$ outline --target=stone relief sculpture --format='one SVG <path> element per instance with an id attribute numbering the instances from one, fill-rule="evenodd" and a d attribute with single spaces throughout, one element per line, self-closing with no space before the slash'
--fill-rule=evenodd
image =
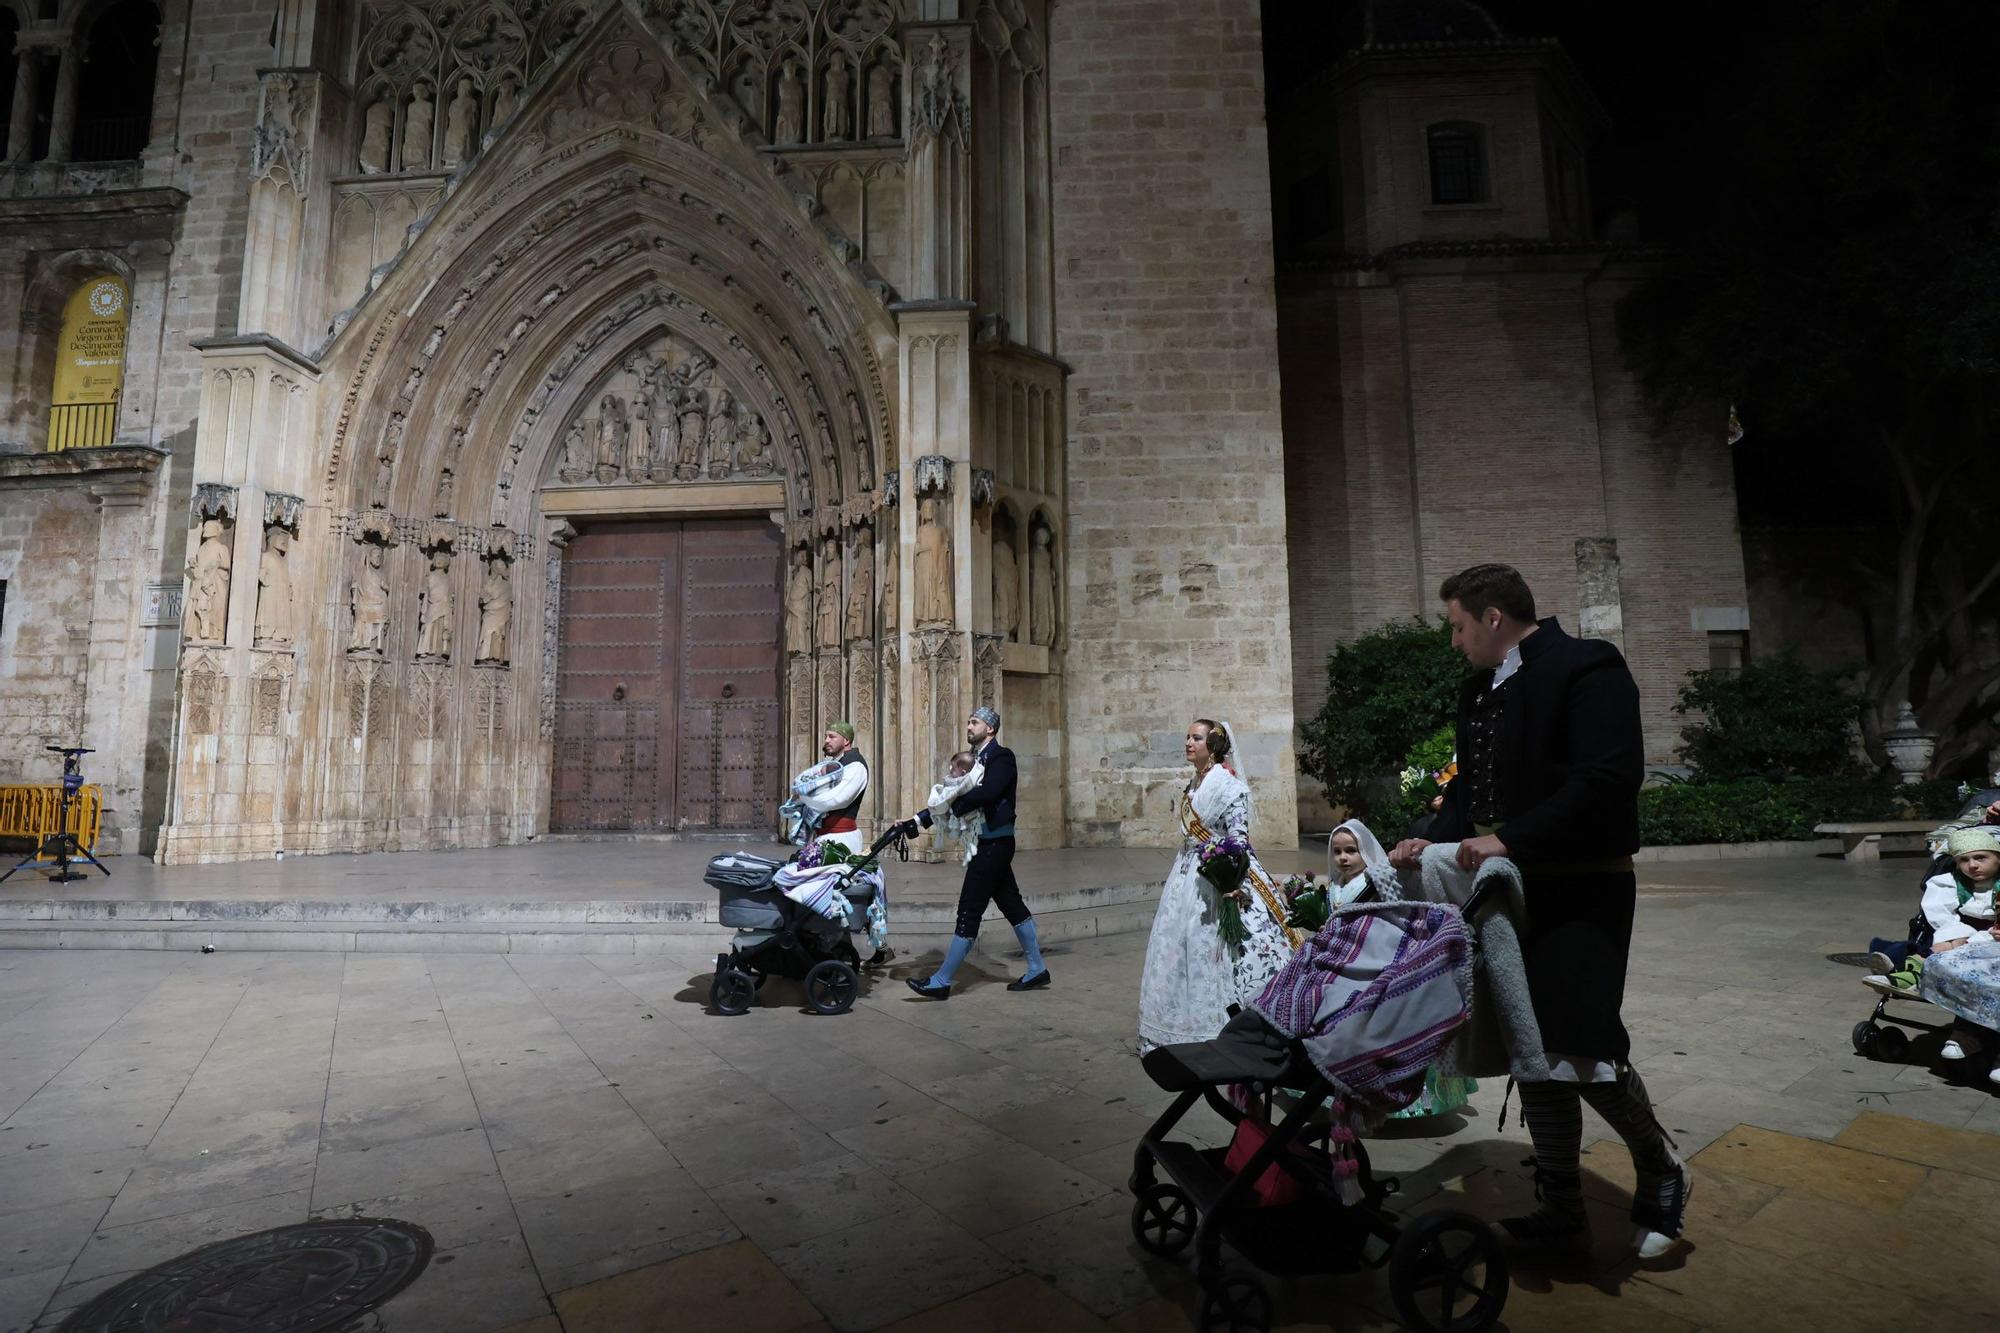
<path id="1" fill-rule="evenodd" d="M 803 103 L 804 93 L 799 65 L 794 59 L 784 63 L 777 85 L 777 110 L 772 138 L 775 144 L 796 144 L 804 141 Z"/>
<path id="2" fill-rule="evenodd" d="M 920 502 L 913 577 L 915 598 L 914 617 L 919 627 L 953 622 L 952 541 L 942 513 L 942 501 L 937 495 L 927 495 Z"/>
<path id="3" fill-rule="evenodd" d="M 440 472 L 436 490 L 434 509 L 436 517 L 445 518 L 450 516 L 452 506 L 455 475 L 452 467 L 444 467 Z"/>
<path id="4" fill-rule="evenodd" d="M 1021 615 L 1018 561 L 1012 539 L 1006 534 L 996 532 L 993 543 L 993 632 L 1010 641 L 1019 641 Z"/>
<path id="5" fill-rule="evenodd" d="M 854 545 L 854 557 L 847 604 L 845 632 L 849 640 L 865 640 L 873 637 L 874 560 L 872 539 L 866 526 L 857 530 Z"/>
<path id="6" fill-rule="evenodd" d="M 821 541 L 821 570 L 817 612 L 817 641 L 821 647 L 833 647 L 839 645 L 842 614 L 841 583 L 841 554 L 838 538 L 828 534 Z"/>
<path id="7" fill-rule="evenodd" d="M 775 470 L 771 435 L 761 415 L 747 412 L 739 418 L 735 457 L 735 471 L 750 478 L 771 476 Z"/>
<path id="8" fill-rule="evenodd" d="M 495 94 L 491 116 L 491 124 L 496 125 L 503 123 L 512 113 L 518 101 L 519 87 L 511 77 L 502 81 Z"/>
<path id="9" fill-rule="evenodd" d="M 376 174 L 388 171 L 395 107 L 385 97 L 370 104 L 365 114 L 364 131 L 358 155 L 358 166 L 363 173 Z"/>
<path id="10" fill-rule="evenodd" d="M 682 394 L 679 424 L 681 466 L 676 469 L 677 478 L 684 467 L 690 479 L 700 475 L 702 468 L 702 455 L 707 438 L 706 394 L 700 387 L 691 387 Z"/>
<path id="11" fill-rule="evenodd" d="M 419 626 L 417 640 L 417 660 L 422 661 L 448 661 L 450 655 L 454 602 L 450 576 L 450 556 L 447 551 L 439 550 L 432 553 L 420 597 Z"/>
<path id="12" fill-rule="evenodd" d="M 880 554 L 882 569 L 881 625 L 885 635 L 894 635 L 899 627 L 900 619 L 899 593 L 900 589 L 900 537 L 892 535 L 884 544 Z M 887 534 L 895 534 L 896 526 L 893 513 Z"/>
<path id="13" fill-rule="evenodd" d="M 349 594 L 350 632 L 347 652 L 351 654 L 382 656 L 389 612 L 389 599 L 386 581 L 382 573 L 383 547 L 372 543 L 367 546 L 366 556 L 351 585 Z"/>
<path id="14" fill-rule="evenodd" d="M 823 140 L 844 140 L 849 137 L 851 88 L 852 78 L 846 60 L 837 57 L 830 63 L 826 76 L 825 102 L 821 136 Z"/>
<path id="15" fill-rule="evenodd" d="M 868 107 L 867 133 L 870 138 L 894 138 L 898 132 L 897 116 L 894 100 L 893 74 L 886 63 L 878 63 L 868 72 Z"/>
<path id="16" fill-rule="evenodd" d="M 258 596 L 254 616 L 253 647 L 288 648 L 293 645 L 291 581 L 289 575 L 288 554 L 291 535 L 282 525 L 271 524 L 266 527 L 264 548 L 260 557 L 258 573 Z"/>
<path id="17" fill-rule="evenodd" d="M 402 146 L 402 169 L 408 171 L 422 170 L 430 165 L 435 110 L 429 86 L 421 83 L 415 87 L 406 115 Z"/>
<path id="18" fill-rule="evenodd" d="M 564 436 L 560 464 L 560 478 L 566 482 L 581 482 L 589 476 L 592 464 L 586 432 L 585 424 L 580 418 L 572 421 Z"/>
<path id="19" fill-rule="evenodd" d="M 727 388 L 718 387 L 715 392 L 714 406 L 706 430 L 707 473 L 713 479 L 725 479 L 732 473 L 737 432 L 734 403 Z"/>
<path id="20" fill-rule="evenodd" d="M 394 454 L 386 450 L 377 455 L 376 468 L 372 485 L 371 500 L 371 508 L 387 508 L 391 497 L 394 467 Z"/>
<path id="21" fill-rule="evenodd" d="M 478 131 L 479 105 L 470 79 L 460 79 L 456 94 L 447 109 L 441 165 L 446 168 L 453 168 L 469 160 L 475 154 Z"/>
<path id="22" fill-rule="evenodd" d="M 630 421 L 625 460 L 625 476 L 628 481 L 636 482 L 650 480 L 652 468 L 652 403 L 650 393 L 643 381 L 632 399 Z"/>
<path id="23" fill-rule="evenodd" d="M 224 643 L 232 558 L 222 520 L 210 518 L 202 521 L 199 543 L 190 563 L 186 612 L 192 642 L 219 644 Z"/>
<path id="24" fill-rule="evenodd" d="M 513 596 L 508 569 L 509 561 L 503 557 L 493 557 L 486 560 L 486 569 L 479 596 L 480 615 L 476 663 L 508 666 L 510 659 L 507 648 L 507 638 L 511 622 Z"/>
<path id="25" fill-rule="evenodd" d="M 1030 630 L 1032 643 L 1052 647 L 1056 641 L 1056 571 L 1051 529 L 1038 523 L 1033 530 L 1033 548 L 1030 560 Z"/>
<path id="26" fill-rule="evenodd" d="M 596 457 L 596 477 L 601 482 L 617 481 L 625 458 L 628 430 L 624 402 L 612 395 L 607 394 L 600 400 Z"/>
<path id="27" fill-rule="evenodd" d="M 809 548 L 803 544 L 794 548 L 785 593 L 785 649 L 794 653 L 808 651 L 811 643 L 812 617 L 812 579 Z"/>

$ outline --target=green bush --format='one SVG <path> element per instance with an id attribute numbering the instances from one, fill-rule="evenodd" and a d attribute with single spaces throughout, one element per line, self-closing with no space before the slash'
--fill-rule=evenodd
<path id="1" fill-rule="evenodd" d="M 1812 839 L 1818 823 L 1894 819 L 1950 818 L 1960 804 L 1954 784 L 1936 781 L 1903 786 L 1879 777 L 1844 775 L 1776 781 L 1751 778 L 1673 782 L 1641 791 L 1639 802 L 1641 842 L 1648 846 L 1757 842 Z"/>
<path id="2" fill-rule="evenodd" d="M 1808 777 L 1850 773 L 1857 769 L 1855 739 L 1859 700 L 1847 671 L 1816 671 L 1788 655 L 1746 665 L 1739 672 L 1694 671 L 1680 691 L 1674 712 L 1695 718 L 1682 730 L 1682 758 L 1699 776 L 1706 779 Z"/>
<path id="3" fill-rule="evenodd" d="M 1319 712 L 1302 726 L 1301 768 L 1324 785 L 1329 801 L 1364 815 L 1395 793 L 1394 777 L 1414 747 L 1454 721 L 1459 688 L 1466 670 L 1463 658 L 1451 648 L 1448 629 L 1441 623 L 1413 619 L 1385 625 L 1338 647 L 1327 660 L 1327 697 Z"/>
<path id="4" fill-rule="evenodd" d="M 1367 824 L 1385 846 L 1392 846 L 1404 837 L 1412 822 L 1426 811 L 1432 794 L 1421 790 L 1403 791 L 1401 776 L 1414 768 L 1424 774 L 1436 774 L 1452 762 L 1456 748 L 1455 724 L 1448 723 L 1411 748 L 1398 766 L 1396 779 L 1386 787 L 1386 794 L 1378 798 L 1366 819 Z"/>

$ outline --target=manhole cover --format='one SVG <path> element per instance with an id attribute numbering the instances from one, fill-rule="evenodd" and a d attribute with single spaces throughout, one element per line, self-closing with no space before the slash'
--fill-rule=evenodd
<path id="1" fill-rule="evenodd" d="M 1867 953 L 1834 953 L 1826 956 L 1828 961 L 1838 964 L 1863 968 L 1871 968 L 1871 955 Z"/>
<path id="2" fill-rule="evenodd" d="M 226 1329 L 233 1333 L 305 1333 L 334 1328 L 390 1299 L 425 1269 L 433 1252 L 433 1238 L 421 1227 L 395 1220 L 354 1218 L 293 1225 L 224 1240 L 187 1253 L 106 1291 L 62 1323 L 60 1333 L 184 1333 Z"/>

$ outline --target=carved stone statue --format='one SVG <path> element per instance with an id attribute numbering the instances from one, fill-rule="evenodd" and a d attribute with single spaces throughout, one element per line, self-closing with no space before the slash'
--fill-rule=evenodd
<path id="1" fill-rule="evenodd" d="M 652 403 L 649 389 L 642 383 L 633 398 L 625 467 L 627 481 L 642 482 L 650 479 L 652 470 L 652 444 L 651 437 Z"/>
<path id="2" fill-rule="evenodd" d="M 592 463 L 584 421 L 579 418 L 572 421 L 564 437 L 559 473 L 562 481 L 575 483 L 586 480 L 590 474 Z"/>
<path id="3" fill-rule="evenodd" d="M 499 86 L 495 94 L 491 116 L 491 123 L 496 126 L 504 122 L 512 113 L 518 101 L 519 89 L 513 78 L 506 78 Z"/>
<path id="4" fill-rule="evenodd" d="M 736 444 L 736 471 L 743 475 L 753 477 L 767 477 L 775 471 L 771 436 L 760 414 L 746 413 L 739 417 L 738 434 Z"/>
<path id="5" fill-rule="evenodd" d="M 849 138 L 852 79 L 846 60 L 837 57 L 830 63 L 826 76 L 822 138 L 826 140 L 843 140 Z"/>
<path id="6" fill-rule="evenodd" d="M 623 401 L 607 393 L 600 401 L 597 428 L 598 432 L 595 468 L 597 481 L 607 483 L 617 481 L 626 455 L 628 428 Z"/>
<path id="7" fill-rule="evenodd" d="M 885 535 L 886 540 L 880 549 L 882 595 L 881 600 L 881 623 L 884 636 L 892 636 L 897 632 L 900 621 L 900 537 L 895 511 L 887 511 L 889 522 Z"/>
<path id="8" fill-rule="evenodd" d="M 693 479 L 700 475 L 707 428 L 706 392 L 698 387 L 691 387 L 682 395 L 680 416 L 678 425 L 680 445 L 675 477 L 685 480 Z"/>
<path id="9" fill-rule="evenodd" d="M 450 576 L 450 555 L 441 550 L 433 553 L 420 597 L 420 612 L 417 651 L 418 660 L 447 661 L 450 655 L 454 602 Z"/>
<path id="10" fill-rule="evenodd" d="M 447 169 L 455 167 L 470 159 L 475 154 L 478 131 L 479 105 L 470 79 L 460 79 L 457 92 L 447 109 L 441 165 Z"/>
<path id="11" fill-rule="evenodd" d="M 210 518 L 203 521 L 196 551 L 190 562 L 189 585 L 186 600 L 186 612 L 191 631 L 191 642 L 224 643 L 232 559 L 222 520 Z"/>
<path id="12" fill-rule="evenodd" d="M 394 467 L 394 455 L 386 451 L 378 454 L 372 490 L 371 506 L 375 508 L 387 508 L 391 497 Z"/>
<path id="13" fill-rule="evenodd" d="M 993 544 L 993 631 L 1010 641 L 1019 641 L 1021 628 L 1019 576 L 1018 560 L 1011 538 L 996 533 Z"/>
<path id="14" fill-rule="evenodd" d="M 894 101 L 893 75 L 886 64 L 878 63 L 869 71 L 867 93 L 868 106 L 867 133 L 870 138 L 894 138 L 898 132 L 897 116 Z"/>
<path id="15" fill-rule="evenodd" d="M 1056 643 L 1056 574 L 1051 530 L 1038 524 L 1034 529 L 1030 568 L 1030 633 L 1032 643 L 1049 646 Z"/>
<path id="16" fill-rule="evenodd" d="M 921 500 L 913 571 L 914 617 L 917 625 L 950 624 L 953 620 L 952 542 L 938 495 L 929 495 Z"/>
<path id="17" fill-rule="evenodd" d="M 407 171 L 421 170 L 430 166 L 435 111 L 429 87 L 420 83 L 414 90 L 406 115 L 402 146 L 402 168 Z"/>
<path id="18" fill-rule="evenodd" d="M 512 593 L 507 559 L 491 558 L 486 561 L 486 570 L 479 597 L 480 618 L 476 662 L 506 665 L 510 661 L 507 642 L 512 610 Z"/>
<path id="19" fill-rule="evenodd" d="M 854 557 L 847 603 L 845 632 L 849 640 L 866 640 L 873 636 L 874 561 L 872 544 L 867 529 L 863 528 L 858 533 L 854 548 Z"/>
<path id="20" fill-rule="evenodd" d="M 259 647 L 290 648 L 294 641 L 292 626 L 292 598 L 288 564 L 290 533 L 281 526 L 273 524 L 266 527 L 265 542 L 258 569 L 258 596 L 254 619 L 253 644 Z"/>
<path id="21" fill-rule="evenodd" d="M 794 60 L 787 60 L 783 67 L 777 85 L 777 108 L 773 141 L 778 144 L 796 144 L 804 141 L 803 104 L 804 93 L 799 64 Z"/>
<path id="22" fill-rule="evenodd" d="M 712 479 L 723 479 L 730 475 L 733 467 L 737 429 L 733 399 L 726 387 L 717 387 L 715 394 L 714 405 L 706 430 L 707 474 Z"/>
<path id="23" fill-rule="evenodd" d="M 817 643 L 824 648 L 839 645 L 842 616 L 841 581 L 841 556 L 838 538 L 829 535 L 822 539 L 820 584 L 817 606 Z"/>
<path id="24" fill-rule="evenodd" d="M 349 599 L 351 627 L 348 649 L 350 653 L 382 655 L 389 612 L 387 584 L 382 573 L 383 547 L 370 543 L 365 559 L 351 586 Z"/>
<path id="25" fill-rule="evenodd" d="M 810 651 L 812 623 L 812 580 L 809 548 L 802 545 L 794 549 L 786 587 L 785 608 L 785 649 L 794 653 Z"/>
<path id="26" fill-rule="evenodd" d="M 395 107 L 388 99 L 381 99 L 370 104 L 365 114 L 364 131 L 358 154 L 359 169 L 365 174 L 379 174 L 388 170 Z"/>
<path id="27" fill-rule="evenodd" d="M 446 467 L 440 471 L 434 504 L 435 516 L 441 518 L 448 518 L 451 513 L 455 475 L 452 468 Z"/>

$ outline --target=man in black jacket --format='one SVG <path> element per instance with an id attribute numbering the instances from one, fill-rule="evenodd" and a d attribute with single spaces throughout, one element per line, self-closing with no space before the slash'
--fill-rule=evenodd
<path id="1" fill-rule="evenodd" d="M 974 709 L 966 724 L 967 743 L 984 770 L 980 781 L 951 803 L 955 815 L 984 814 L 984 825 L 975 854 L 967 865 L 958 905 L 954 935 L 942 966 L 927 980 L 908 978 L 907 985 L 920 996 L 940 1000 L 949 999 L 952 978 L 976 939 L 988 903 L 997 903 L 1013 928 L 1026 956 L 1025 974 L 1007 985 L 1010 992 L 1046 988 L 1052 979 L 1040 953 L 1036 923 L 1023 902 L 1011 866 L 1015 845 L 1014 828 L 1017 770 L 1014 754 L 996 740 L 1001 718 L 994 709 L 984 706 Z M 912 835 L 933 823 L 930 810 L 924 810 L 906 824 Z"/>
<path id="2" fill-rule="evenodd" d="M 1429 842 L 1457 842 L 1457 861 L 1469 871 L 1490 857 L 1509 857 L 1521 870 L 1528 919 L 1522 940 L 1527 983 L 1553 1078 L 1520 1085 L 1523 1114 L 1534 1142 L 1541 1209 L 1502 1224 L 1518 1244 L 1575 1243 L 1588 1236 L 1580 1183 L 1581 1101 L 1587 1101 L 1625 1139 L 1638 1175 L 1632 1214 L 1640 1257 L 1660 1258 L 1679 1237 L 1693 1177 L 1671 1151 L 1629 1058 L 1630 1042 L 1620 1016 L 1636 897 L 1633 855 L 1639 848 L 1637 797 L 1645 773 L 1637 686 L 1619 650 L 1608 642 L 1573 638 L 1552 618 L 1537 621 L 1532 591 L 1514 568 L 1488 563 L 1446 579 L 1440 590 L 1455 646 L 1475 669 L 1462 687 L 1457 716 L 1458 773 L 1425 840 L 1405 840 L 1392 853 L 1392 863 L 1411 867 Z"/>

